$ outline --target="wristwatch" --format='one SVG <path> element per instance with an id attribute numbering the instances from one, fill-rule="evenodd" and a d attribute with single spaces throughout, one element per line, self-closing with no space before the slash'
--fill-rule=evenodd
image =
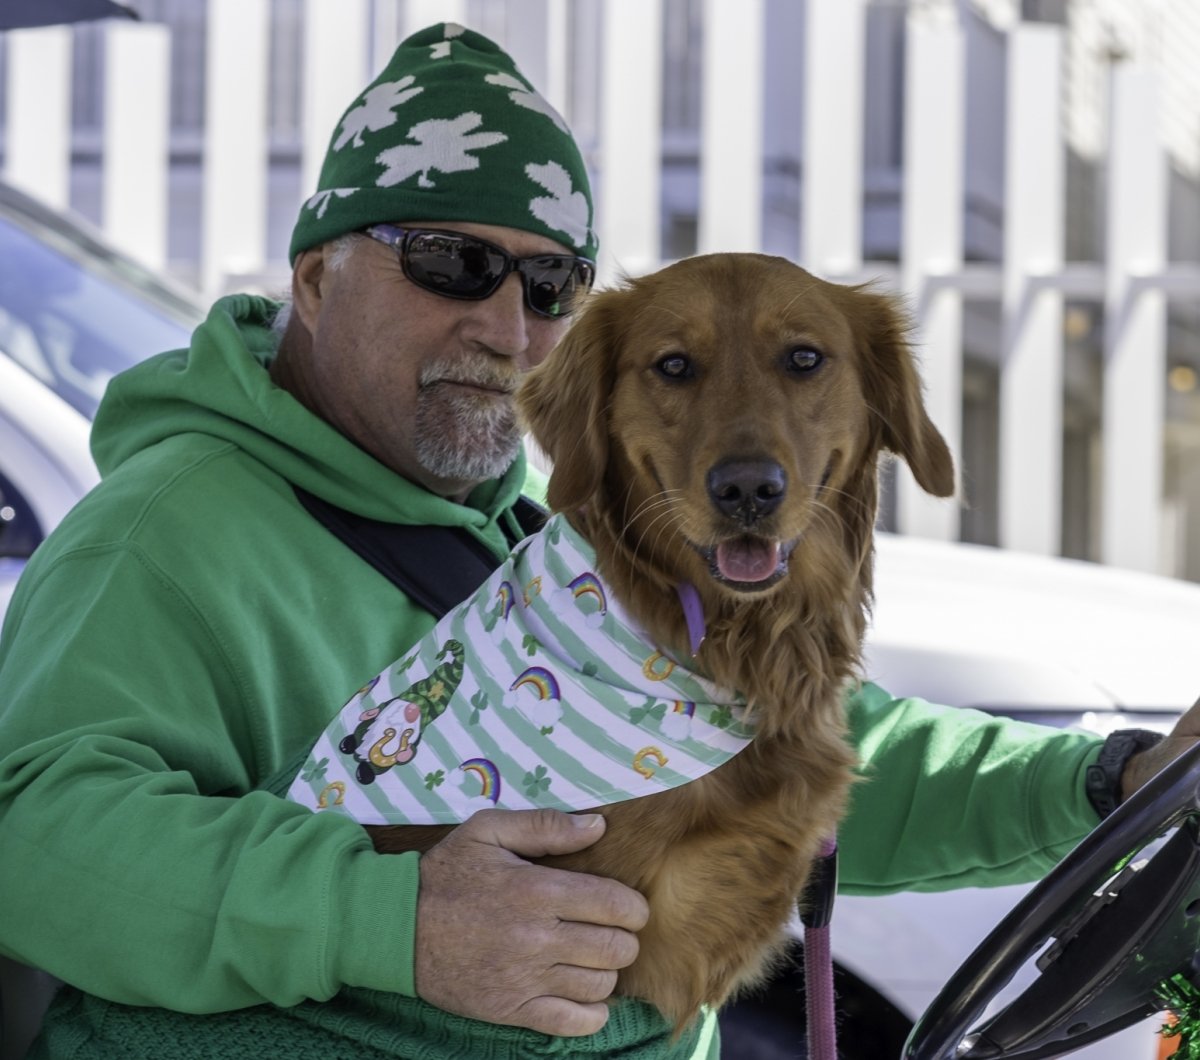
<path id="1" fill-rule="evenodd" d="M 1142 729 L 1123 729 L 1112 732 L 1104 742 L 1098 760 L 1086 769 L 1086 790 L 1089 800 L 1102 820 L 1110 815 L 1122 801 L 1122 776 L 1126 765 L 1133 756 L 1158 744 L 1164 738 L 1162 734 Z"/>

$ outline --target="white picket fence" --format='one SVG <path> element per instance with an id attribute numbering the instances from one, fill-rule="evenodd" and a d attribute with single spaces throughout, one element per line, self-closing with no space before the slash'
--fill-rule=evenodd
<path id="1" fill-rule="evenodd" d="M 902 101 L 903 155 L 899 264 L 863 261 L 865 0 L 807 0 L 788 9 L 803 32 L 795 50 L 804 85 L 795 102 L 763 98 L 769 0 L 704 0 L 698 251 L 761 249 L 765 109 L 789 109 L 802 130 L 799 260 L 815 273 L 846 282 L 880 277 L 906 295 L 916 310 L 929 407 L 956 452 L 961 452 L 964 301 L 989 298 L 1001 305 L 1000 538 L 1002 545 L 1053 555 L 1061 539 L 1064 297 L 1092 299 L 1103 307 L 1105 331 L 1100 537 L 1105 562 L 1146 570 L 1163 570 L 1163 437 L 1167 299 L 1200 294 L 1200 265 L 1167 261 L 1167 160 L 1158 128 L 1155 75 L 1147 65 L 1117 64 L 1112 68 L 1103 265 L 1065 262 L 1065 153 L 1059 110 L 1064 42 L 1059 26 L 1017 23 L 1007 34 L 1006 124 L 993 132 L 1005 140 L 1003 255 L 999 264 L 964 263 L 964 175 L 967 146 L 964 30 L 954 4 L 914 2 L 907 13 Z M 599 29 L 583 51 L 596 57 L 595 135 L 585 145 L 596 183 L 603 277 L 649 270 L 659 264 L 663 171 L 663 0 L 603 0 L 585 20 L 563 0 L 508 0 L 491 5 L 463 0 L 305 0 L 302 188 L 311 190 L 331 131 L 342 109 L 408 32 L 441 19 L 467 22 L 487 9 L 486 25 L 572 123 L 569 56 L 580 56 L 580 24 Z M 264 272 L 285 250 L 267 246 L 268 172 L 266 141 L 271 0 L 207 0 L 207 86 L 200 279 L 206 294 L 223 290 L 227 277 Z M 117 243 L 154 266 L 166 264 L 170 33 L 162 24 L 110 23 L 105 35 L 103 226 Z M 10 32 L 7 42 L 6 178 L 57 206 L 67 206 L 70 169 L 70 29 Z M 957 506 L 929 500 L 903 472 L 897 486 L 897 525 L 905 532 L 952 539 L 960 532 Z"/>

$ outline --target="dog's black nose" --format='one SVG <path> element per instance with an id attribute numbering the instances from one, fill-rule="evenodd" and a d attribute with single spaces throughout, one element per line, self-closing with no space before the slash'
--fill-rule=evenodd
<path id="1" fill-rule="evenodd" d="M 783 468 L 772 460 L 728 460 L 714 466 L 707 474 L 707 489 L 714 504 L 724 515 L 737 519 L 748 527 L 775 510 L 786 492 L 786 475 Z"/>

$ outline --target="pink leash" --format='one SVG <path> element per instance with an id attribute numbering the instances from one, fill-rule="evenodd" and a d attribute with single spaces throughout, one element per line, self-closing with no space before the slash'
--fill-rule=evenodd
<path id="1" fill-rule="evenodd" d="M 837 1060 L 836 1043 L 836 1019 L 834 999 L 833 974 L 829 927 L 837 881 L 836 839 L 831 837 L 825 841 L 814 864 L 805 894 L 806 901 L 800 917 L 804 926 L 804 953 L 808 1054 L 810 1060 Z"/>

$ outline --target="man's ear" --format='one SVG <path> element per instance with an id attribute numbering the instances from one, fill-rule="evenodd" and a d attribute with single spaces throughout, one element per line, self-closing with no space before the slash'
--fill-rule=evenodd
<path id="1" fill-rule="evenodd" d="M 293 312 L 309 333 L 314 334 L 322 298 L 322 282 L 325 276 L 325 244 L 300 251 L 293 269 L 292 282 Z"/>

